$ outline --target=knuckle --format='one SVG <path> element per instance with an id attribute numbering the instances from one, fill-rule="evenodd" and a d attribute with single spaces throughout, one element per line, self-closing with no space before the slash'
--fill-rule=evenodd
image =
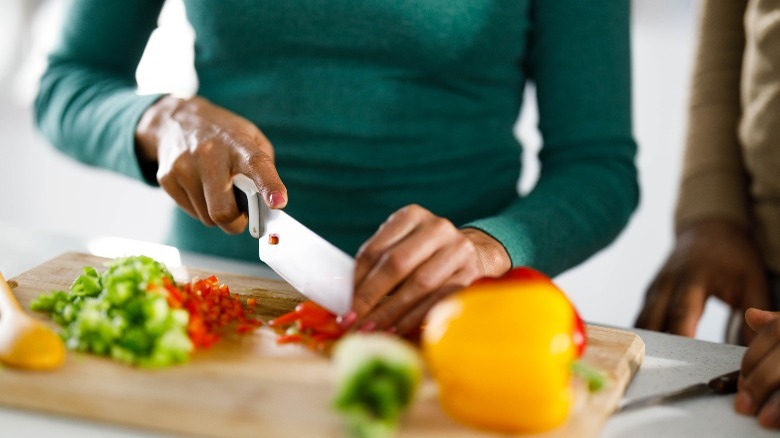
<path id="1" fill-rule="evenodd" d="M 450 234 L 456 231 L 454 225 L 448 220 L 444 218 L 436 216 L 430 220 L 430 225 L 435 232 L 445 234 Z"/>
<path id="2" fill-rule="evenodd" d="M 365 263 L 369 265 L 373 265 L 379 258 L 381 253 L 379 252 L 377 248 L 370 244 L 365 244 L 358 250 L 356 258 L 358 263 Z"/>
<path id="3" fill-rule="evenodd" d="M 438 285 L 436 279 L 429 275 L 414 275 L 411 280 L 413 289 L 419 293 L 424 293 L 429 292 L 435 289 Z M 405 296 L 409 296 L 409 299 L 411 299 L 411 294 L 405 294 Z"/>
<path id="4" fill-rule="evenodd" d="M 261 143 L 257 141 L 257 139 L 249 135 L 241 133 L 243 134 L 235 134 L 231 135 L 231 143 L 237 150 L 241 150 L 245 156 L 250 157 L 261 154 L 265 156 L 269 155 L 259 147 Z"/>
<path id="5" fill-rule="evenodd" d="M 175 180 L 173 176 L 170 172 L 158 172 L 156 176 L 158 184 L 165 190 L 167 191 L 172 188 L 175 184 Z"/>
<path id="6" fill-rule="evenodd" d="M 428 212 L 418 204 L 409 204 L 398 211 L 402 216 L 412 218 L 417 218 L 423 216 L 425 212 Z"/>
<path id="7" fill-rule="evenodd" d="M 385 269 L 390 275 L 395 276 L 402 275 L 406 272 L 409 259 L 397 253 L 391 253 L 391 254 L 383 256 L 381 262 Z"/>
<path id="8" fill-rule="evenodd" d="M 387 219 L 380 225 L 379 230 L 386 228 L 388 224 L 398 221 L 402 221 L 409 217 L 406 211 L 406 207 L 396 211 L 389 215 Z"/>
<path id="9" fill-rule="evenodd" d="M 220 206 L 209 210 L 209 214 L 211 218 L 215 223 L 220 224 L 228 224 L 234 221 L 237 217 L 235 213 L 229 208 L 224 206 Z"/>
<path id="10" fill-rule="evenodd" d="M 171 164 L 171 173 L 180 175 L 185 176 L 189 174 L 192 169 L 192 165 L 189 159 L 182 156 L 180 156 Z"/>
<path id="11" fill-rule="evenodd" d="M 213 140 L 206 140 L 208 141 L 203 141 L 196 143 L 192 149 L 193 156 L 201 157 L 207 157 L 213 154 L 218 148 Z"/>
<path id="12" fill-rule="evenodd" d="M 463 253 L 471 258 L 476 257 L 477 255 L 477 250 L 475 246 L 468 238 L 462 237 L 454 243 L 456 251 Z"/>
<path id="13" fill-rule="evenodd" d="M 273 165 L 273 161 L 269 155 L 262 151 L 255 149 L 247 151 L 243 154 L 243 158 L 248 165 L 253 168 L 257 169 L 271 165 Z"/>

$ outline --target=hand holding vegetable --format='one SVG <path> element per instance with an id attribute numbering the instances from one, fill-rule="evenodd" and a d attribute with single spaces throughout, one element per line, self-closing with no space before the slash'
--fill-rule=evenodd
<path id="1" fill-rule="evenodd" d="M 732 308 L 745 309 L 752 307 L 769 308 L 769 293 L 764 266 L 753 242 L 745 231 L 728 221 L 714 220 L 693 225 L 679 233 L 673 251 L 647 291 L 643 308 L 636 321 L 636 327 L 694 337 L 708 296 L 714 296 L 729 304 Z M 745 342 L 749 342 L 754 333 L 745 326 L 742 331 Z"/>
<path id="2" fill-rule="evenodd" d="M 417 205 L 410 205 L 394 213 L 360 249 L 356 257 L 354 309 L 357 315 L 357 327 L 384 329 L 394 328 L 399 334 L 406 335 L 418 329 L 425 315 L 434 304 L 446 296 L 468 285 L 478 278 L 499 276 L 510 268 L 509 257 L 502 245 L 486 234 L 476 229 L 459 230 L 450 222 Z"/>
<path id="3" fill-rule="evenodd" d="M 283 208 L 287 202 L 286 188 L 281 181 L 274 165 L 274 153 L 273 146 L 258 128 L 249 121 L 202 98 L 180 99 L 168 96 L 163 98 L 145 112 L 136 129 L 136 143 L 140 157 L 145 161 L 158 162 L 157 179 L 160 185 L 184 211 L 208 226 L 218 226 L 228 233 L 240 233 L 247 226 L 247 219 L 238 209 L 233 193 L 232 175 L 242 173 L 252 178 L 260 190 L 267 205 L 272 208 Z"/>
<path id="4" fill-rule="evenodd" d="M 741 370 L 741 376 L 738 393 L 735 399 L 735 408 L 737 412 L 748 415 L 757 415 L 761 425 L 770 428 L 780 428 L 780 312 L 771 312 L 752 308 L 747 310 L 745 316 L 747 323 L 757 334 L 751 343 L 743 358 Z"/>
<path id="5" fill-rule="evenodd" d="M 441 406 L 450 416 L 470 426 L 506 433 L 546 431 L 561 424 L 567 419 L 573 398 L 571 383 L 573 362 L 582 354 L 585 344 L 583 325 L 576 311 L 563 293 L 546 276 L 527 268 L 517 268 L 498 279 L 483 279 L 439 302 L 427 316 L 423 331 L 423 350 L 427 365 L 438 383 Z"/>

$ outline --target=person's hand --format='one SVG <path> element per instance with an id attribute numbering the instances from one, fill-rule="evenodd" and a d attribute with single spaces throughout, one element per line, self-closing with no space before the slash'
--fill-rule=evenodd
<path id="1" fill-rule="evenodd" d="M 467 228 L 460 230 L 449 221 L 437 216 L 417 205 L 409 205 L 394 213 L 360 249 L 356 255 L 354 310 L 358 329 L 373 330 L 390 330 L 403 335 L 413 334 L 419 328 L 426 313 L 437 301 L 485 276 L 499 277 L 511 268 L 510 259 L 503 246 L 491 237 L 479 230 Z"/>
<path id="2" fill-rule="evenodd" d="M 735 410 L 745 415 L 758 415 L 759 422 L 762 426 L 772 428 L 780 428 L 780 312 L 772 312 L 751 308 L 746 311 L 745 318 L 748 325 L 758 333 L 751 343 L 743 358 L 738 393 L 735 399 Z"/>
<path id="3" fill-rule="evenodd" d="M 242 173 L 253 179 L 268 206 L 272 208 L 282 208 L 287 202 L 287 194 L 274 165 L 274 153 L 272 145 L 256 126 L 247 120 L 200 97 L 183 100 L 168 96 L 163 98 L 145 112 L 136 129 L 136 146 L 141 158 L 147 161 L 158 162 L 157 179 L 160 185 L 184 211 L 208 226 L 217 225 L 226 232 L 233 234 L 242 232 L 247 224 L 247 218 L 239 210 L 233 193 L 232 176 Z"/>
<path id="4" fill-rule="evenodd" d="M 733 308 L 746 309 L 750 307 L 769 308 L 769 291 L 764 267 L 756 248 L 745 231 L 728 221 L 713 220 L 696 224 L 682 231 L 677 237 L 674 249 L 664 265 L 647 290 L 644 304 L 635 324 L 639 328 L 661 331 L 693 337 L 709 296 L 718 297 Z M 753 334 L 745 325 L 742 331 L 746 343 L 752 338 Z"/>

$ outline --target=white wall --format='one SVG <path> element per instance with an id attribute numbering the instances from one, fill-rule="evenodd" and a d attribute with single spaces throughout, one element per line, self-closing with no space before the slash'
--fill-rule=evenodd
<path id="1" fill-rule="evenodd" d="M 672 236 L 671 218 L 680 164 L 697 4 L 692 0 L 633 0 L 634 98 L 635 133 L 640 149 L 638 160 L 642 191 L 641 204 L 628 227 L 614 244 L 584 264 L 559 277 L 556 282 L 571 295 L 586 320 L 630 327 L 640 306 L 644 290 L 670 248 Z M 37 72 L 41 69 L 42 53 L 51 42 L 52 29 L 56 27 L 61 0 L 46 2 L 23 41 L 19 40 L 14 25 L 23 15 L 22 0 L 1 0 L 4 13 L 0 18 L 0 131 L 3 139 L 3 169 L 0 173 L 0 222 L 79 236 L 113 235 L 155 242 L 163 241 L 172 203 L 162 192 L 108 172 L 85 167 L 54 151 L 33 131 L 29 107 Z M 166 7 L 165 17 L 138 76 L 149 89 L 167 89 L 186 93 L 196 86 L 191 70 L 191 32 L 181 17 L 181 0 L 176 0 Z M 697 338 L 722 341 L 722 326 L 726 311 L 723 305 L 712 303 L 708 307 Z M 525 109 L 517 132 L 529 146 L 528 157 L 534 158 L 539 136 L 535 132 L 535 108 L 530 106 Z M 13 59 L 14 49 L 7 44 L 15 41 L 16 47 L 27 47 L 25 59 Z M 532 168 L 527 179 L 536 172 Z"/>

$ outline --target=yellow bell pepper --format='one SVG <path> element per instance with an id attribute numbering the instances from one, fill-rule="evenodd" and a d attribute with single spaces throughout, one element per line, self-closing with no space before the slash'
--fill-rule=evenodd
<path id="1" fill-rule="evenodd" d="M 427 315 L 422 335 L 424 357 L 439 386 L 440 404 L 449 415 L 462 423 L 487 430 L 512 433 L 545 431 L 562 424 L 567 417 L 573 401 L 571 386 L 572 364 L 581 354 L 584 347 L 583 323 L 565 295 L 546 276 L 527 268 L 516 268 L 500 279 L 484 279 L 438 303 Z"/>

